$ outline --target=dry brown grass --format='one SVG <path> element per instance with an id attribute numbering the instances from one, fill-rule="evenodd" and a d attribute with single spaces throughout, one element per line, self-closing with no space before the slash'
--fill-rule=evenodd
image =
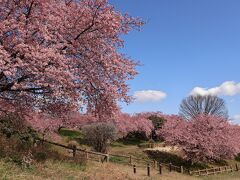
<path id="1" fill-rule="evenodd" d="M 147 154 L 142 151 L 145 150 L 137 147 L 138 146 L 129 145 L 128 146 L 120 147 L 111 147 L 110 149 L 110 153 L 114 154 L 125 155 L 129 155 L 129 156 L 131 155 L 137 158 L 139 158 L 148 159 L 148 158 Z"/>
<path id="2" fill-rule="evenodd" d="M 43 180 L 47 179 L 56 180 L 102 180 L 153 180 L 157 179 L 168 180 L 204 180 L 240 180 L 240 173 L 234 173 L 219 175 L 212 176 L 199 178 L 181 174 L 177 173 L 170 173 L 166 170 L 164 170 L 162 175 L 159 175 L 156 170 L 151 170 L 151 177 L 148 177 L 146 168 L 141 168 L 137 167 L 137 174 L 133 174 L 133 170 L 131 166 L 122 165 L 118 164 L 108 163 L 103 164 L 95 162 L 89 162 L 86 167 L 79 165 L 75 163 L 56 161 L 51 161 L 49 160 L 42 164 L 37 164 L 29 169 L 23 169 L 18 166 L 11 163 L 0 161 L 0 179 L 17 180 Z"/>
<path id="3" fill-rule="evenodd" d="M 162 178 L 160 179 L 169 180 L 177 179 L 182 180 L 188 180 L 197 179 L 195 178 L 194 178 L 177 173 L 168 173 L 167 171 L 161 175 L 155 170 L 151 170 L 151 175 L 149 178 L 147 175 L 147 168 L 141 168 L 137 167 L 137 173 L 135 174 L 134 175 L 132 167 L 123 165 L 109 164 L 105 164 L 98 170 L 96 174 L 99 179 L 104 179 L 109 180 L 114 179 L 125 180 L 123 179 L 138 180 L 156 180 Z M 96 170 L 92 170 L 95 172 L 96 172 Z"/>
<path id="4" fill-rule="evenodd" d="M 31 169 L 23 169 L 13 164 L 6 163 L 0 162 L 0 179 L 19 180 L 36 180 L 51 179 L 56 180 L 67 179 L 71 179 L 102 180 L 114 180 L 112 179 L 121 180 L 130 180 L 159 179 L 160 177 L 156 171 L 152 172 L 150 179 L 146 174 L 146 169 L 141 168 L 141 169 L 137 168 L 137 173 L 138 174 L 134 175 L 131 167 L 122 165 L 111 164 L 89 163 L 86 169 L 78 165 L 69 163 L 48 161 L 43 164 L 39 164 Z M 180 177 L 187 180 L 193 178 L 174 173 L 168 174 L 162 175 L 162 179 L 171 180 L 177 178 L 179 179 Z"/>
<path id="5" fill-rule="evenodd" d="M 53 146 L 50 146 L 50 149 L 47 148 L 42 150 L 38 148 L 40 152 L 42 151 L 47 152 L 49 157 L 47 161 L 42 163 L 36 162 L 28 169 L 25 169 L 17 165 L 12 162 L 6 162 L 6 160 L 0 160 L 0 179 L 7 180 L 63 180 L 119 180 L 153 180 L 157 179 L 166 180 L 209 180 L 240 180 L 240 173 L 235 173 L 212 176 L 199 178 L 189 176 L 177 173 L 170 173 L 166 170 L 164 170 L 162 175 L 159 175 L 158 170 L 151 170 L 151 177 L 147 176 L 147 167 L 137 167 L 137 174 L 133 174 L 133 169 L 131 166 L 120 164 L 109 163 L 87 162 L 87 164 L 80 162 L 71 160 L 71 156 L 66 149 Z M 147 158 L 146 154 L 143 153 L 143 149 L 138 148 L 137 146 L 131 145 L 120 147 L 111 147 L 111 153 L 118 154 L 133 155 L 140 158 Z M 0 146 L 4 144 L 4 142 L 0 142 Z M 82 161 L 81 157 L 79 160 Z"/>

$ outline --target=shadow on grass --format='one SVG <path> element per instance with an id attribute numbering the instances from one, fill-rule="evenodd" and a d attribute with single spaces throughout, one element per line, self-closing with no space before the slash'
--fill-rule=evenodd
<path id="1" fill-rule="evenodd" d="M 190 170 L 195 170 L 208 168 L 210 167 L 206 164 L 199 163 L 195 163 L 193 164 L 189 161 L 184 160 L 183 158 L 177 155 L 166 152 L 155 151 L 147 150 L 148 151 L 144 151 L 148 154 L 149 158 L 150 158 L 159 162 L 169 164 L 167 163 L 171 163 L 176 166 L 183 166 L 185 169 Z"/>
<path id="2" fill-rule="evenodd" d="M 142 144 L 146 144 L 149 142 L 145 140 L 141 140 L 136 138 L 127 138 L 125 139 L 120 139 L 117 141 L 116 142 L 120 145 L 121 144 L 123 146 L 138 146 Z"/>

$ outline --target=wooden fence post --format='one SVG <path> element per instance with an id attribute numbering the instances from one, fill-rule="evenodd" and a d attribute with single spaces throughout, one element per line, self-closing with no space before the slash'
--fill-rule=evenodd
<path id="1" fill-rule="evenodd" d="M 189 169 L 188 173 L 189 171 L 189 175 L 192 175 L 192 173 Z"/>
<path id="2" fill-rule="evenodd" d="M 108 154 L 107 156 L 106 154 L 106 162 L 108 163 L 110 159 Z"/>
<path id="3" fill-rule="evenodd" d="M 129 163 L 132 164 L 132 156 L 130 156 L 129 159 Z"/>
<path id="4" fill-rule="evenodd" d="M 182 165 L 180 168 L 182 170 L 180 170 L 182 174 L 184 173 L 184 169 Z"/>
<path id="5" fill-rule="evenodd" d="M 237 163 L 236 166 L 236 171 L 239 171 L 239 168 Z"/>
<path id="6" fill-rule="evenodd" d="M 88 152 L 86 152 L 86 159 L 88 160 L 89 159 Z"/>
<path id="7" fill-rule="evenodd" d="M 147 167 L 147 173 L 150 178 L 150 164 L 148 164 Z"/>
<path id="8" fill-rule="evenodd" d="M 158 165 L 157 161 L 154 160 L 154 168 L 157 169 Z"/>
<path id="9" fill-rule="evenodd" d="M 169 166 L 169 172 L 172 172 L 172 163 L 170 163 Z"/>
<path id="10" fill-rule="evenodd" d="M 136 173 L 136 165 L 133 165 L 133 171 L 135 175 Z"/>
<path id="11" fill-rule="evenodd" d="M 162 173 L 162 166 L 160 162 L 159 164 L 159 170 L 160 176 Z"/>
<path id="12" fill-rule="evenodd" d="M 73 145 L 72 148 L 73 154 L 73 158 L 75 158 L 76 154 L 76 149 L 77 149 L 76 145 Z"/>

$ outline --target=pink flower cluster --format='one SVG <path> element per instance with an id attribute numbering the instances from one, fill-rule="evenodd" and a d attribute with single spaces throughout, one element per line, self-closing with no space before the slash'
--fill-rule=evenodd
<path id="1" fill-rule="evenodd" d="M 136 114 L 132 115 L 125 113 L 120 113 L 113 121 L 114 125 L 115 124 L 119 131 L 122 136 L 125 136 L 131 132 L 142 132 L 146 134 L 147 136 L 151 135 L 151 133 L 154 128 L 152 122 L 146 117 L 141 114 Z"/>
<path id="2" fill-rule="evenodd" d="M 113 114 L 118 108 L 117 101 L 123 101 L 128 102 L 132 99 L 127 95 L 129 88 L 126 81 L 133 79 L 137 73 L 134 67 L 138 64 L 117 51 L 119 48 L 123 47 L 124 43 L 122 36 L 132 30 L 137 29 L 143 24 L 141 20 L 132 17 L 127 14 L 122 14 L 109 4 L 108 0 L 86 0 L 76 1 L 52 0 L 48 1 L 44 0 L 26 0 L 22 1 L 8 0 L 0 0 L 0 97 L 7 101 L 15 102 L 16 105 L 26 106 L 33 109 L 43 106 L 47 103 L 56 102 L 66 103 L 76 107 L 87 107 L 87 111 L 98 116 Z"/>
<path id="3" fill-rule="evenodd" d="M 70 112 L 72 113 L 67 113 L 66 116 L 62 117 L 63 118 L 49 116 L 49 115 L 41 113 L 32 113 L 24 116 L 27 121 L 34 129 L 43 134 L 51 134 L 56 133 L 59 128 L 61 127 L 65 127 L 75 129 L 81 129 L 83 126 L 91 124 L 98 122 L 104 122 L 111 123 L 117 127 L 119 134 L 120 137 L 123 137 L 127 135 L 131 132 L 142 132 L 146 134 L 148 136 L 150 135 L 154 127 L 151 121 L 140 114 L 131 115 L 126 113 L 118 113 L 118 115 L 113 118 L 105 119 L 99 119 L 91 115 L 83 114 L 78 113 L 80 112 Z"/>

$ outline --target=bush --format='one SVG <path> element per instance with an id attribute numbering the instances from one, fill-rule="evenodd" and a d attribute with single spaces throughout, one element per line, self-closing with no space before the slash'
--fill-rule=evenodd
<path id="1" fill-rule="evenodd" d="M 0 133 L 1 138 L 0 136 L 0 141 L 1 145 L 0 147 L 1 151 L 4 151 L 7 155 L 11 154 L 15 154 L 15 153 L 19 154 L 23 154 L 29 152 L 30 148 L 31 150 L 32 144 L 33 143 L 28 142 L 24 142 L 19 139 L 20 138 L 13 137 L 15 138 L 7 138 L 1 134 Z"/>
<path id="2" fill-rule="evenodd" d="M 0 150 L 0 157 L 5 159 L 5 161 L 14 163 L 17 165 L 28 168 L 31 164 L 33 159 L 30 157 L 31 153 L 32 145 L 31 143 L 21 141 L 19 138 L 15 137 L 8 138 L 0 134 L 0 145 L 1 143 Z"/>
<path id="3" fill-rule="evenodd" d="M 33 157 L 31 152 L 29 150 L 29 152 L 24 154 L 22 153 L 16 153 L 18 152 L 12 153 L 12 152 L 7 154 L 6 158 L 5 156 L 5 161 L 8 162 L 14 163 L 15 164 L 24 168 L 30 168 L 32 165 L 34 161 Z"/>
<path id="4" fill-rule="evenodd" d="M 22 157 L 19 155 L 15 154 L 11 154 L 11 155 L 7 157 L 6 162 L 12 162 L 20 166 L 22 165 Z"/>
<path id="5" fill-rule="evenodd" d="M 34 155 L 34 159 L 38 162 L 45 162 L 47 159 L 47 153 L 45 152 L 36 152 Z"/>
<path id="6" fill-rule="evenodd" d="M 97 152 L 106 153 L 107 153 L 107 149 L 110 144 L 117 139 L 117 130 L 115 126 L 111 124 L 105 123 L 95 123 L 97 124 L 88 125 L 84 127 L 83 128 L 83 132 L 85 141 L 94 148 Z"/>
<path id="7" fill-rule="evenodd" d="M 135 141 L 140 141 L 138 142 L 142 141 L 146 141 L 149 140 L 149 139 L 144 132 L 143 132 L 135 131 L 137 132 L 132 132 L 127 135 L 124 139 L 126 140 Z"/>
<path id="8" fill-rule="evenodd" d="M 33 138 L 37 136 L 36 132 L 30 127 L 28 126 L 23 117 L 22 117 L 16 113 L 10 113 L 0 117 L 0 133 L 8 138 L 16 137 L 17 138 L 22 141 L 26 142 L 28 141 L 32 141 Z"/>
<path id="9" fill-rule="evenodd" d="M 235 158 L 235 160 L 240 162 L 240 152 Z"/>
<path id="10" fill-rule="evenodd" d="M 4 149 L 0 149 L 0 158 L 5 158 L 6 157 L 6 153 L 2 150 Z"/>

